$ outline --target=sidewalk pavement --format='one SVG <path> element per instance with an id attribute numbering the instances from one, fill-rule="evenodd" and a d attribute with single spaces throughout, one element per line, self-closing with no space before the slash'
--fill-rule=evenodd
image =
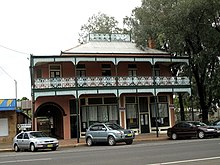
<path id="1" fill-rule="evenodd" d="M 158 134 L 158 138 L 156 134 L 157 133 L 145 133 L 147 134 L 142 134 L 136 135 L 134 141 L 155 141 L 168 140 L 168 138 L 166 134 L 164 133 Z M 73 139 L 63 140 L 59 140 L 59 148 L 64 147 L 75 147 L 79 146 L 86 145 L 85 139 L 83 138 L 79 138 L 78 140 L 75 138 Z M 13 151 L 12 142 L 10 143 L 0 143 L 0 152 Z M 79 144 L 77 141 L 79 140 Z"/>

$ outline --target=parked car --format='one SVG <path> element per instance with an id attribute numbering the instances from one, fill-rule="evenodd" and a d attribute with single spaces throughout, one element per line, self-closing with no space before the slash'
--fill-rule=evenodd
<path id="1" fill-rule="evenodd" d="M 135 133 L 131 130 L 125 129 L 120 126 L 120 125 L 113 123 L 96 123 L 92 125 L 87 129 L 85 138 L 86 140 L 87 145 L 90 146 L 98 142 L 106 142 L 111 146 L 115 145 L 118 142 L 124 142 L 128 145 L 133 143 L 133 139 L 135 138 Z"/>
<path id="2" fill-rule="evenodd" d="M 44 133 L 40 131 L 28 131 L 26 132 L 22 132 L 16 135 L 13 140 L 13 147 L 15 152 L 17 152 L 21 150 L 26 150 L 35 151 L 39 149 L 50 149 L 54 151 L 58 148 L 59 144 L 58 140 L 55 138 L 50 137 L 48 136 Z"/>
<path id="3" fill-rule="evenodd" d="M 214 122 L 209 125 L 216 128 L 219 130 L 220 130 L 220 120 L 218 120 L 214 121 Z"/>
<path id="4" fill-rule="evenodd" d="M 187 138 L 196 137 L 201 139 L 207 137 L 212 137 L 210 136 L 217 137 L 218 137 L 218 134 L 217 129 L 211 126 L 206 125 L 206 124 L 199 121 L 185 121 L 175 124 L 173 127 L 169 128 L 168 127 L 167 133 L 168 137 L 174 140 L 178 138 Z"/>

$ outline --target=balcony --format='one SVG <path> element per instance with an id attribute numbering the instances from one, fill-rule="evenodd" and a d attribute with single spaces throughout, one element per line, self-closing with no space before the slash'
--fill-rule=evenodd
<path id="1" fill-rule="evenodd" d="M 33 89 L 44 89 L 65 88 L 72 88 L 79 87 L 77 88 L 98 87 L 119 87 L 117 88 L 124 87 L 128 87 L 132 86 L 139 87 L 148 86 L 153 88 L 154 86 L 173 87 L 183 86 L 190 85 L 190 81 L 188 77 L 155 77 L 155 82 L 152 76 L 138 76 L 136 77 L 81 77 L 75 78 L 71 77 L 67 78 L 55 78 L 35 79 Z"/>

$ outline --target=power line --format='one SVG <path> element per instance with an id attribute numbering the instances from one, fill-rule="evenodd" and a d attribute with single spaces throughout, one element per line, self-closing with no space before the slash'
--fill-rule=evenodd
<path id="1" fill-rule="evenodd" d="M 11 51 L 16 52 L 21 54 L 30 55 L 30 54 L 19 51 L 18 51 L 14 49 L 12 49 L 2 45 L 0 45 L 0 47 L 4 48 Z"/>
<path id="2" fill-rule="evenodd" d="M 0 69 L 8 76 L 12 79 L 14 80 L 15 79 L 11 77 L 13 76 L 10 76 L 0 65 Z"/>

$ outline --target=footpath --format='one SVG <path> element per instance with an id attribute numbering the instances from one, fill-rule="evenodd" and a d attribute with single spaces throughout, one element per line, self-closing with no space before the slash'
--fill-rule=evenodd
<path id="1" fill-rule="evenodd" d="M 144 134 L 136 135 L 134 141 L 159 141 L 168 140 L 168 138 L 166 134 L 164 133 L 158 134 L 158 138 L 156 134 L 157 133 L 146 133 L 148 134 Z M 85 139 L 83 138 L 78 138 L 80 139 L 72 138 L 74 139 L 63 140 L 59 140 L 59 148 L 66 147 L 75 147 L 79 146 L 86 145 Z M 13 151 L 12 142 L 10 143 L 0 143 L 0 152 L 4 152 Z"/>

